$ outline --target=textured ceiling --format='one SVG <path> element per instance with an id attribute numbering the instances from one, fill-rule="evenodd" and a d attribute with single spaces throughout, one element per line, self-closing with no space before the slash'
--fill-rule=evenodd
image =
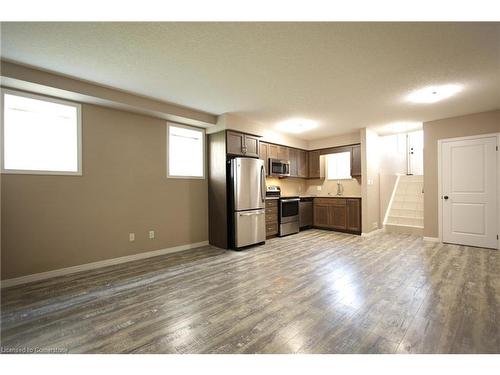
<path id="1" fill-rule="evenodd" d="M 363 127 L 377 127 L 398 121 L 423 121 L 500 108 L 500 23 L 217 23 L 2 23 L 1 50 L 3 58 L 217 114 L 234 112 L 271 128 L 281 121 L 296 117 L 311 119 L 320 123 L 317 128 L 298 136 L 308 140 L 350 132 Z M 435 104 L 412 104 L 403 100 L 408 92 L 428 85 L 454 83 L 465 85 L 463 91 L 451 98 Z"/>

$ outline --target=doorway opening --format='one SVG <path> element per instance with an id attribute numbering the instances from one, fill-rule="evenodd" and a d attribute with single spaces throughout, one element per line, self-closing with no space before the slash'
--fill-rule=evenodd
<path id="1" fill-rule="evenodd" d="M 380 186 L 381 212 L 385 231 L 410 234 L 423 235 L 424 205 L 423 176 L 423 130 L 380 137 Z"/>

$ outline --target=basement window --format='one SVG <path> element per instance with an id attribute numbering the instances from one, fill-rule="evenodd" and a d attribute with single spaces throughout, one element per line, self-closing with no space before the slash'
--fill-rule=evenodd
<path id="1" fill-rule="evenodd" d="M 168 178 L 205 178 L 205 151 L 205 133 L 204 129 L 175 124 L 167 123 L 167 174 Z"/>
<path id="2" fill-rule="evenodd" d="M 350 179 L 352 178 L 351 173 L 351 156 L 350 152 L 340 152 L 326 155 L 327 165 L 327 179 L 331 180 Z"/>
<path id="3" fill-rule="evenodd" d="M 2 173 L 60 175 L 81 175 L 81 106 L 75 103 L 9 90 L 2 90 L 3 119 L 1 128 L 3 144 L 3 151 L 1 155 Z"/>

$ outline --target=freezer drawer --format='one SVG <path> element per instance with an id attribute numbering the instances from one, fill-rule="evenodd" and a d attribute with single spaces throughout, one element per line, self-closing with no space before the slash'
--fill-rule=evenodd
<path id="1" fill-rule="evenodd" d="M 254 210 L 235 212 L 235 247 L 238 248 L 266 241 L 265 240 L 266 235 L 265 218 L 265 209 L 260 209 L 258 210 Z"/>

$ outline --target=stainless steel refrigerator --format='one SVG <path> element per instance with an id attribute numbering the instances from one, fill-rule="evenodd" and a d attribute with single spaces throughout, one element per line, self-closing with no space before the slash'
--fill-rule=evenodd
<path id="1" fill-rule="evenodd" d="M 251 158 L 233 158 L 231 162 L 232 214 L 232 218 L 233 244 L 235 248 L 239 248 L 263 242 L 265 241 L 265 173 L 263 160 Z"/>

